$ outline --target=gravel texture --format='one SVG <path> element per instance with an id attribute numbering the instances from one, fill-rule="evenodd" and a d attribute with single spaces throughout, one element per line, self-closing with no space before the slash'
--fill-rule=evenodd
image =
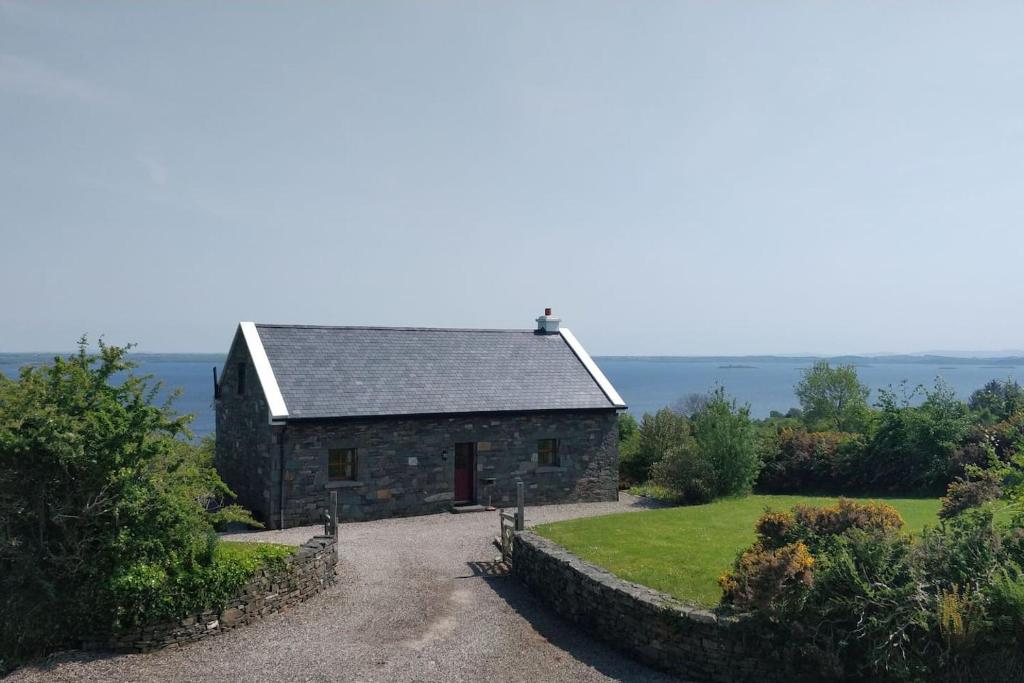
<path id="1" fill-rule="evenodd" d="M 121 655 L 68 652 L 13 672 L 13 681 L 479 681 L 669 681 L 673 679 L 627 659 L 572 627 L 537 602 L 515 578 L 506 575 L 491 540 L 499 533 L 497 512 L 448 514 L 347 524 L 341 526 L 339 583 L 305 603 L 251 625 L 186 646 L 143 655 Z M 643 509 L 645 502 L 622 493 L 619 502 L 558 505 L 527 508 L 527 525 L 572 518 Z M 231 539 L 299 544 L 320 531 L 318 526 L 229 535 Z"/>

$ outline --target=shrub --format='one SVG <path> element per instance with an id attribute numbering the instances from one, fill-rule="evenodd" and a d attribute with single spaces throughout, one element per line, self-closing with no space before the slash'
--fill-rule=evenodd
<path id="1" fill-rule="evenodd" d="M 774 548 L 767 548 L 758 544 L 743 552 L 737 560 L 732 571 L 721 576 L 718 581 L 723 590 L 723 603 L 746 609 L 756 609 L 768 611 L 780 611 L 800 600 L 812 584 L 812 568 L 814 560 L 805 544 L 797 542 Z"/>
<path id="2" fill-rule="evenodd" d="M 941 492 L 958 472 L 955 462 L 956 451 L 970 433 L 972 421 L 965 404 L 957 399 L 952 388 L 938 380 L 934 389 L 928 392 L 919 387 L 909 393 L 904 389 L 902 397 L 897 397 L 896 392 L 891 390 L 880 391 L 878 423 L 870 441 L 864 462 L 862 486 L 870 490 L 932 493 Z M 911 403 L 922 390 L 926 398 L 919 407 Z"/>
<path id="3" fill-rule="evenodd" d="M 841 497 L 834 506 L 819 506 L 797 505 L 792 509 L 795 526 L 800 537 L 811 540 L 840 535 L 852 529 L 881 532 L 897 531 L 902 528 L 904 522 L 898 511 L 888 504 L 875 502 L 862 503 Z"/>
<path id="4" fill-rule="evenodd" d="M 1002 486 L 1003 476 L 1001 471 L 996 469 L 984 469 L 977 467 L 970 467 L 967 477 L 959 477 L 948 485 L 946 494 L 942 499 L 939 517 L 945 519 L 952 517 L 967 509 L 980 507 L 986 503 L 996 500 L 1002 496 Z"/>
<path id="5" fill-rule="evenodd" d="M 62 646 L 85 634 L 99 638 L 114 626 L 120 609 L 132 610 L 129 597 L 150 587 L 202 573 L 210 566 L 216 546 L 214 523 L 233 520 L 252 522 L 247 513 L 234 506 L 220 506 L 231 494 L 213 468 L 211 442 L 196 445 L 185 441 L 189 417 L 175 415 L 168 406 L 152 404 L 159 387 L 130 373 L 132 366 L 124 357 L 128 349 L 101 345 L 99 355 L 88 354 L 83 338 L 78 355 L 55 359 L 52 365 L 23 368 L 17 382 L 0 376 L 0 539 L 0 658 L 10 661 Z"/>
<path id="6" fill-rule="evenodd" d="M 1015 381 L 1010 378 L 1004 381 L 991 380 L 983 387 L 973 392 L 968 401 L 968 405 L 971 411 L 976 413 L 983 422 L 992 423 L 1005 420 L 1015 413 L 1024 409 L 1024 389 Z"/>
<path id="7" fill-rule="evenodd" d="M 694 444 L 689 419 L 668 409 L 662 409 L 653 415 L 645 414 L 642 419 L 636 437 L 635 448 L 620 463 L 620 478 L 628 482 L 646 482 L 651 476 L 651 466 L 665 457 L 666 453 L 692 448 Z"/>
<path id="8" fill-rule="evenodd" d="M 713 499 L 716 489 L 715 473 L 710 463 L 693 447 L 686 448 L 680 447 L 669 451 L 650 468 L 651 481 L 657 485 L 674 492 L 677 499 L 681 502 L 691 504 L 708 502 Z"/>
<path id="9" fill-rule="evenodd" d="M 775 433 L 770 433 L 761 441 L 764 464 L 758 480 L 758 488 L 763 491 L 780 493 L 849 491 L 852 483 L 858 479 L 865 443 L 862 435 L 839 432 L 809 432 L 802 428 L 796 429 L 786 427 Z"/>
<path id="10" fill-rule="evenodd" d="M 624 412 L 618 415 L 617 422 L 619 461 L 619 474 L 620 488 L 626 488 L 643 481 L 641 469 L 636 461 L 639 444 L 639 425 L 635 417 L 628 413 Z"/>
<path id="11" fill-rule="evenodd" d="M 700 456 L 707 464 L 713 473 L 713 495 L 718 496 L 748 493 L 757 477 L 761 463 L 755 444 L 754 427 L 749 415 L 749 406 L 737 407 L 736 402 L 727 397 L 723 388 L 719 387 L 708 396 L 704 408 L 693 417 L 694 433 Z"/>
<path id="12" fill-rule="evenodd" d="M 832 548 L 821 556 L 816 566 L 814 585 L 795 618 L 806 630 L 802 636 L 813 644 L 815 649 L 829 655 L 828 660 L 840 663 L 845 677 L 860 680 L 875 680 L 881 678 L 909 678 L 922 676 L 927 669 L 927 661 L 935 646 L 930 636 L 933 613 L 928 595 L 923 589 L 913 562 L 911 541 L 902 535 L 852 528 L 835 540 Z"/>
<path id="13" fill-rule="evenodd" d="M 837 537 L 852 530 L 885 535 L 902 528 L 903 520 L 892 506 L 876 503 L 862 504 L 841 498 L 836 505 L 827 507 L 795 506 L 792 512 L 766 511 L 755 525 L 758 541 L 739 557 L 732 571 L 722 576 L 719 582 L 723 590 L 723 601 L 738 607 L 777 611 L 792 607 L 812 584 L 813 556 L 834 544 Z"/>
<path id="14" fill-rule="evenodd" d="M 140 562 L 125 567 L 112 581 L 112 591 L 117 603 L 117 625 L 121 627 L 138 624 L 145 620 L 173 619 L 205 608 L 222 606 L 260 569 L 278 570 L 283 568 L 285 559 L 294 554 L 295 548 L 273 544 L 251 543 L 217 543 L 208 561 L 183 571 L 170 570 L 152 562 Z"/>

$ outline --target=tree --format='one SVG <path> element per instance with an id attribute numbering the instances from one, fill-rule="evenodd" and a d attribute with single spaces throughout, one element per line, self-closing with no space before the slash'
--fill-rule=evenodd
<path id="1" fill-rule="evenodd" d="M 932 391 L 920 386 L 908 392 L 904 383 L 900 394 L 891 388 L 879 392 L 877 428 L 873 432 L 862 474 L 865 488 L 876 491 L 941 492 L 957 472 L 952 457 L 970 433 L 972 420 L 965 403 L 957 399 L 951 387 L 938 378 Z M 913 403 L 923 392 L 924 399 L 919 406 Z"/>
<path id="2" fill-rule="evenodd" d="M 692 443 L 689 420 L 667 408 L 663 408 L 653 415 L 645 414 L 640 423 L 636 448 L 629 459 L 624 459 L 619 466 L 623 476 L 633 482 L 644 482 L 649 479 L 651 466 L 660 460 L 670 451 L 690 447 Z"/>
<path id="3" fill-rule="evenodd" d="M 693 430 L 698 450 L 714 474 L 714 496 L 744 494 L 750 491 L 757 477 L 761 464 L 756 445 L 756 434 L 754 425 L 750 418 L 749 406 L 737 407 L 735 400 L 728 398 L 723 387 L 717 387 L 708 397 L 704 408 L 693 417 Z"/>
<path id="4" fill-rule="evenodd" d="M 973 392 L 968 401 L 969 409 L 978 415 L 982 422 L 990 424 L 1002 421 L 1007 419 L 1016 412 L 1024 409 L 1024 389 L 1014 380 L 1010 378 L 1004 381 L 992 380 L 986 383 L 984 387 Z"/>
<path id="5" fill-rule="evenodd" d="M 125 357 L 127 349 L 100 344 L 99 355 L 89 354 L 83 337 L 78 353 L 44 366 L 23 368 L 17 381 L 0 377 L 0 660 L 41 653 L 88 633 L 98 637 L 112 629 L 125 602 L 118 591 L 144 580 L 171 579 L 210 562 L 216 539 L 213 524 L 221 520 L 252 520 L 235 505 L 208 512 L 231 495 L 212 467 L 211 448 L 187 442 L 190 416 L 178 416 L 168 404 L 154 405 L 159 386 L 130 372 L 133 366 Z"/>
<path id="6" fill-rule="evenodd" d="M 845 432 L 861 431 L 865 428 L 869 414 L 867 399 L 871 390 L 859 381 L 855 368 L 851 365 L 842 365 L 832 368 L 827 361 L 816 361 L 812 367 L 804 371 L 802 380 L 795 386 L 795 392 L 801 404 L 804 419 L 812 429 L 822 428 Z"/>

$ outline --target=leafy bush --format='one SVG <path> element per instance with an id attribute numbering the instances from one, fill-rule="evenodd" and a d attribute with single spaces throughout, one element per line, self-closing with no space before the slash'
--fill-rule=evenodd
<path id="1" fill-rule="evenodd" d="M 634 416 L 624 411 L 617 416 L 618 449 L 619 453 L 619 489 L 631 487 L 643 480 L 638 477 L 642 469 L 636 461 L 639 444 L 639 424 Z"/>
<path id="2" fill-rule="evenodd" d="M 692 400 L 696 412 L 689 418 L 665 409 L 652 418 L 646 414 L 640 428 L 640 450 L 643 460 L 654 458 L 648 468 L 650 483 L 672 490 L 680 500 L 692 503 L 707 502 L 718 496 L 749 493 L 760 466 L 760 458 L 755 445 L 755 434 L 748 407 L 740 408 L 719 388 L 699 400 Z"/>
<path id="3" fill-rule="evenodd" d="M 802 604 L 797 618 L 806 630 L 802 635 L 828 661 L 839 664 L 846 679 L 873 680 L 882 677 L 913 678 L 924 674 L 935 643 L 930 637 L 932 613 L 929 597 L 922 587 L 913 559 L 911 541 L 903 535 L 851 529 L 836 539 L 831 550 L 818 558 L 813 587 Z"/>
<path id="4" fill-rule="evenodd" d="M 206 608 L 222 606 L 260 569 L 282 569 L 286 558 L 294 554 L 296 548 L 272 544 L 250 543 L 216 543 L 209 560 L 185 571 L 176 571 L 152 562 L 140 562 L 125 567 L 112 580 L 111 587 L 117 603 L 117 626 L 124 627 L 155 619 L 171 619 Z"/>
<path id="5" fill-rule="evenodd" d="M 620 479 L 628 483 L 641 483 L 650 480 L 651 467 L 669 452 L 690 449 L 693 445 L 690 422 L 687 418 L 668 409 L 661 409 L 655 415 L 645 414 L 642 419 L 635 440 L 635 447 L 620 460 Z"/>
<path id="6" fill-rule="evenodd" d="M 800 600 L 812 583 L 812 568 L 814 561 L 806 545 L 801 542 L 795 542 L 771 549 L 758 543 L 742 553 L 737 560 L 731 572 L 722 575 L 718 581 L 723 590 L 723 603 L 746 609 L 773 611 L 781 610 Z"/>
<path id="7" fill-rule="evenodd" d="M 1013 414 L 1024 410 L 1024 390 L 1019 383 L 1009 378 L 1003 381 L 993 379 L 971 394 L 968 403 L 970 410 L 978 415 L 981 420 L 986 423 L 993 423 L 1006 420 Z"/>
<path id="8" fill-rule="evenodd" d="M 979 507 L 986 503 L 996 500 L 1002 496 L 1002 485 L 1003 475 L 1001 471 L 996 469 L 985 469 L 973 466 L 969 469 L 967 477 L 959 477 L 948 485 L 946 493 L 942 500 L 939 518 L 946 519 L 952 517 L 967 509 Z"/>
<path id="9" fill-rule="evenodd" d="M 873 491 L 940 492 L 957 473 L 953 455 L 970 431 L 972 422 L 965 403 L 956 398 L 952 388 L 938 380 L 933 391 L 924 391 L 925 399 L 919 407 L 911 404 L 922 388 L 918 388 L 899 397 L 891 390 L 880 391 L 877 427 L 872 436 L 864 463 L 862 486 Z"/>
<path id="10" fill-rule="evenodd" d="M 755 433 L 748 406 L 738 407 L 735 401 L 728 398 L 723 388 L 718 387 L 708 396 L 706 404 L 693 418 L 694 434 L 701 459 L 707 463 L 713 473 L 713 495 L 717 496 L 749 493 L 762 465 L 755 444 Z"/>
<path id="11" fill-rule="evenodd" d="M 830 537 L 841 535 L 852 529 L 874 532 L 886 533 L 898 531 L 903 527 L 904 521 L 896 509 L 888 504 L 874 502 L 862 503 L 841 497 L 833 506 L 817 506 L 797 505 L 793 507 L 794 532 L 798 538 L 804 539 L 817 549 Z"/>
<path id="12" fill-rule="evenodd" d="M 856 479 L 866 444 L 862 435 L 840 432 L 810 432 L 802 428 L 796 429 L 785 427 L 777 431 L 770 431 L 763 437 L 761 447 L 764 464 L 758 480 L 758 490 L 775 493 L 808 492 L 846 492 L 851 490 L 851 482 Z"/>
<path id="13" fill-rule="evenodd" d="M 711 464 L 696 447 L 672 449 L 650 468 L 651 481 L 658 486 L 674 493 L 679 501 L 690 504 L 705 503 L 713 500 L 716 490 L 716 474 Z"/>
<path id="14" fill-rule="evenodd" d="M 1024 531 L 1018 519 L 1008 526 L 997 525 L 990 509 L 968 510 L 913 539 L 899 532 L 902 520 L 886 505 L 858 506 L 850 503 L 822 508 L 796 508 L 791 512 L 767 512 L 757 523 L 758 542 L 739 556 L 732 572 L 722 577 L 723 602 L 756 611 L 776 633 L 792 667 L 814 678 L 853 680 L 1018 680 L 1024 666 L 1020 653 L 1024 638 Z"/>
<path id="15" fill-rule="evenodd" d="M 184 584 L 209 571 L 216 555 L 215 523 L 234 520 L 253 522 L 241 508 L 222 505 L 231 494 L 212 468 L 212 443 L 194 444 L 185 441 L 189 417 L 175 415 L 168 405 L 153 405 L 159 386 L 129 372 L 133 366 L 124 358 L 128 349 L 101 345 L 99 355 L 88 354 L 84 338 L 76 355 L 55 359 L 52 365 L 23 368 L 17 381 L 0 377 L 0 541 L 0 657 L 10 661 L 64 645 L 85 634 L 101 636 L 115 626 L 120 611 L 137 612 L 130 599 L 144 594 L 147 586 L 182 582 L 181 596 L 189 599 Z M 192 590 L 205 580 L 196 578 Z"/>
<path id="16" fill-rule="evenodd" d="M 795 605 L 812 584 L 811 569 L 814 563 L 813 556 L 832 546 L 836 538 L 852 530 L 885 535 L 900 529 L 904 523 L 897 511 L 889 505 L 877 503 L 861 503 L 841 498 L 835 505 L 826 507 L 798 505 L 790 512 L 765 511 L 756 524 L 757 542 L 739 556 L 732 571 L 722 576 L 719 582 L 723 589 L 723 602 L 739 607 L 766 610 L 777 610 Z"/>

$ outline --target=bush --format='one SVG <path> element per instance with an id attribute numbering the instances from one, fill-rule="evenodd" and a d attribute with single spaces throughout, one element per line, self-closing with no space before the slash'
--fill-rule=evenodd
<path id="1" fill-rule="evenodd" d="M 285 559 L 295 553 L 296 548 L 274 544 L 250 543 L 216 543 L 209 560 L 183 571 L 170 571 L 156 563 L 142 562 L 127 566 L 112 581 L 112 591 L 118 605 L 116 626 L 123 627 L 139 624 L 146 620 L 172 619 L 207 608 L 223 606 L 259 569 L 283 570 Z"/>
<path id="2" fill-rule="evenodd" d="M 241 508 L 221 505 L 231 494 L 212 467 L 212 442 L 196 445 L 185 441 L 189 418 L 152 403 L 159 387 L 130 373 L 132 366 L 124 357 L 128 349 L 101 345 L 99 355 L 90 355 L 82 339 L 79 353 L 46 366 L 23 368 L 16 382 L 0 376 L 0 545 L 0 658 L 11 661 L 66 645 L 83 636 L 101 637 L 115 627 L 120 611 L 139 611 L 130 601 L 150 588 L 171 582 L 181 583 L 183 596 L 197 587 L 183 584 L 208 572 L 217 548 L 214 525 L 226 521 L 253 521 Z"/>
<path id="3" fill-rule="evenodd" d="M 707 503 L 713 499 L 716 491 L 715 472 L 710 464 L 695 447 L 671 449 L 657 462 L 651 468 L 650 473 L 651 479 L 656 485 L 673 492 L 678 501 L 689 504 Z"/>
<path id="4" fill-rule="evenodd" d="M 816 549 L 830 537 L 841 535 L 852 529 L 874 532 L 886 533 L 898 531 L 903 527 L 904 521 L 896 509 L 888 504 L 874 502 L 862 503 L 841 497 L 834 506 L 817 506 L 797 505 L 793 507 L 794 532 L 798 537 L 806 540 Z"/>
<path id="5" fill-rule="evenodd" d="M 918 540 L 899 533 L 902 523 L 891 507 L 875 504 L 861 506 L 847 502 L 825 508 L 797 507 L 791 512 L 766 512 L 757 523 L 757 542 L 738 557 L 732 572 L 722 577 L 723 602 L 756 611 L 779 638 L 780 647 L 792 668 L 818 678 L 853 680 L 1016 680 L 1024 665 L 1020 652 L 1024 637 L 1024 530 L 1017 519 L 1007 527 L 996 524 L 990 510 L 969 510 L 925 531 Z"/>
<path id="6" fill-rule="evenodd" d="M 940 518 L 947 519 L 956 515 L 968 509 L 980 507 L 986 503 L 996 500 L 1002 496 L 1002 484 L 1003 476 L 1001 471 L 994 469 L 984 469 L 973 466 L 969 471 L 967 477 L 959 477 L 948 485 L 946 494 L 941 500 Z"/>
<path id="7" fill-rule="evenodd" d="M 754 427 L 749 414 L 749 406 L 737 407 L 736 402 L 727 397 L 723 388 L 719 387 L 709 395 L 706 404 L 693 418 L 694 434 L 700 458 L 704 461 L 713 473 L 713 496 L 719 496 L 749 493 L 762 465 L 756 448 Z"/>
<path id="8" fill-rule="evenodd" d="M 642 483 L 650 479 L 652 465 L 664 458 L 667 453 L 692 448 L 693 442 L 690 423 L 687 418 L 668 409 L 661 409 L 655 415 L 645 414 L 642 419 L 635 440 L 635 447 L 620 460 L 620 481 Z"/>
<path id="9" fill-rule="evenodd" d="M 739 556 L 732 571 L 718 580 L 723 590 L 723 602 L 739 607 L 773 611 L 791 609 L 804 595 L 813 582 L 811 572 L 815 556 L 835 544 L 836 538 L 853 530 L 882 535 L 891 534 L 902 527 L 903 521 L 896 510 L 889 505 L 876 503 L 862 504 L 841 498 L 836 505 L 827 507 L 795 506 L 792 512 L 765 511 L 756 524 L 757 542 Z"/>
<path id="10" fill-rule="evenodd" d="M 870 490 L 933 493 L 942 492 L 950 480 L 958 473 L 955 461 L 956 451 L 970 433 L 972 421 L 965 404 L 956 398 L 952 388 L 938 380 L 934 389 L 925 392 L 925 399 L 919 407 L 911 404 L 921 388 L 898 397 L 894 391 L 881 391 L 879 401 L 880 410 L 877 428 L 872 436 L 864 462 L 862 486 Z"/>
<path id="11" fill-rule="evenodd" d="M 880 678 L 912 678 L 922 676 L 928 668 L 928 660 L 937 653 L 931 633 L 932 610 L 929 597 L 922 588 L 917 570 L 912 560 L 912 542 L 902 535 L 852 528 L 836 539 L 832 549 L 820 557 L 815 569 L 814 584 L 795 618 L 806 629 L 802 637 L 831 664 L 839 663 L 844 677 L 859 680 L 876 680 Z"/>
<path id="12" fill-rule="evenodd" d="M 618 447 L 619 455 L 619 489 L 627 488 L 641 482 L 642 469 L 636 461 L 639 444 L 639 425 L 635 417 L 628 413 L 624 412 L 617 416 Z"/>
<path id="13" fill-rule="evenodd" d="M 982 421 L 988 423 L 993 423 L 1005 420 L 1015 413 L 1024 410 L 1024 389 L 1015 381 L 1010 378 L 1004 381 L 991 380 L 983 387 L 973 392 L 968 401 L 968 405 L 971 411 L 977 414 Z"/>
<path id="14" fill-rule="evenodd" d="M 775 548 L 767 548 L 758 544 L 743 552 L 737 560 L 732 571 L 721 576 L 718 581 L 723 590 L 722 602 L 739 608 L 772 611 L 782 610 L 800 600 L 813 582 L 811 569 L 815 561 L 805 544 L 798 542 Z"/>
<path id="15" fill-rule="evenodd" d="M 762 440 L 762 456 L 764 463 L 758 481 L 759 490 L 776 493 L 809 492 L 850 492 L 852 482 L 857 480 L 866 444 L 862 435 L 839 432 L 809 432 L 802 428 L 796 429 L 785 427 L 777 432 L 771 431 Z"/>
<path id="16" fill-rule="evenodd" d="M 660 411 L 654 418 L 645 417 L 640 429 L 642 454 L 657 457 L 648 468 L 650 483 L 672 490 L 680 500 L 692 503 L 706 502 L 720 496 L 748 493 L 760 467 L 760 458 L 755 446 L 753 425 L 747 407 L 738 408 L 720 388 L 698 400 L 690 400 L 696 411 L 690 419 L 667 410 Z"/>

